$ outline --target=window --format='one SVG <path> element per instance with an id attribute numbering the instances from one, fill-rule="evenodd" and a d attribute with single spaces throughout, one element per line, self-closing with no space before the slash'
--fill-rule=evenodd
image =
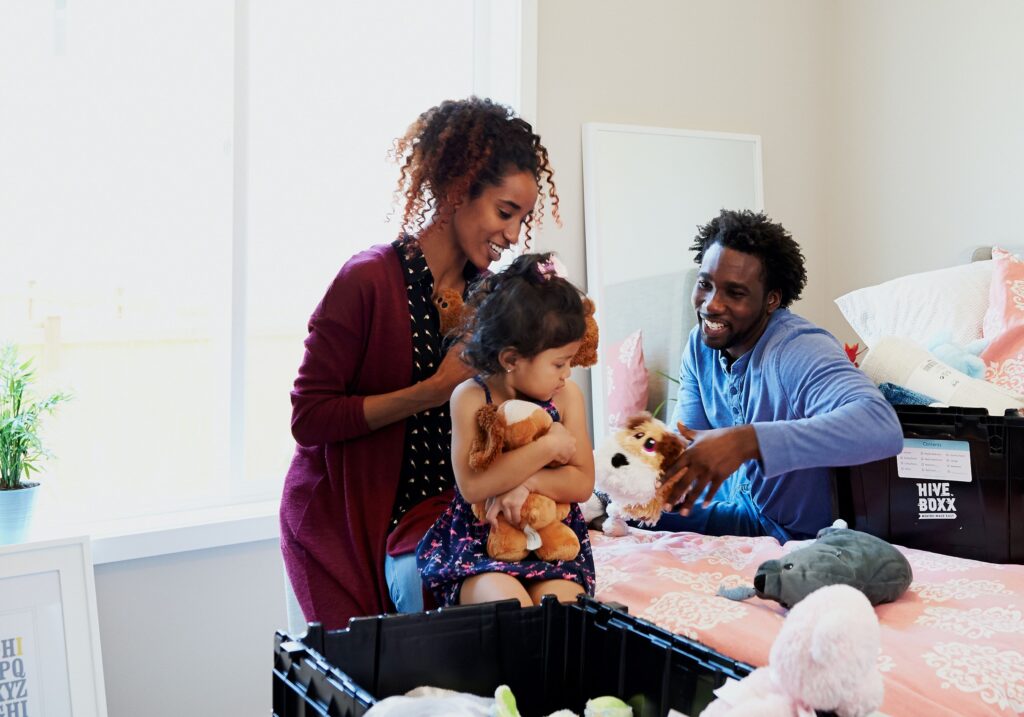
<path id="1" fill-rule="evenodd" d="M 76 397 L 47 423 L 46 441 L 57 457 L 45 464 L 44 478 L 64 507 L 100 519 L 278 497 L 292 452 L 289 391 L 301 358 L 307 318 L 341 264 L 357 250 L 395 238 L 398 218 L 388 223 L 398 169 L 385 159 L 392 142 L 421 111 L 445 98 L 479 93 L 519 107 L 522 9 L 518 3 L 479 0 L 271 3 L 219 0 L 148 0 L 142 3 L 17 3 L 0 5 L 0 97 L 7 98 L 0 124 L 0 235 L 6 272 L 0 284 L 0 341 L 13 341 L 34 358 L 44 385 L 69 389 Z"/>

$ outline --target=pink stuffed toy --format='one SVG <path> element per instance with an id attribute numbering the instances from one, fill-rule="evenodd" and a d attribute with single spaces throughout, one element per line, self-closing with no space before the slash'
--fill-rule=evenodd
<path id="1" fill-rule="evenodd" d="M 833 711 L 840 717 L 863 717 L 878 709 L 882 701 L 883 685 L 877 662 L 880 643 L 880 629 L 875 611 L 863 593 L 847 585 L 837 584 L 820 588 L 809 595 L 791 609 L 770 651 L 769 666 L 757 669 L 742 680 L 730 682 L 715 691 L 717 698 L 702 712 L 700 717 L 813 717 L 816 710 Z"/>

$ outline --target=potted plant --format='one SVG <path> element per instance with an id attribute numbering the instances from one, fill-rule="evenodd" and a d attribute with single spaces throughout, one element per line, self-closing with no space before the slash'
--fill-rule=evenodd
<path id="1" fill-rule="evenodd" d="M 57 405 L 69 399 L 68 394 L 56 392 L 42 399 L 36 399 L 29 391 L 36 378 L 30 359 L 23 362 L 18 358 L 17 350 L 12 344 L 0 348 L 0 544 L 22 542 L 28 530 L 39 484 L 28 480 L 31 473 L 37 472 L 39 463 L 51 455 L 43 446 L 39 433 L 41 416 L 52 413 Z"/>

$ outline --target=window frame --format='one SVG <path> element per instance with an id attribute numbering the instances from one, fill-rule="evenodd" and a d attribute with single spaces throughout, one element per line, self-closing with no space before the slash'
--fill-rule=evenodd
<path id="1" fill-rule="evenodd" d="M 101 564 L 279 538 L 278 499 L 245 492 L 245 421 L 246 417 L 247 263 L 249 139 L 248 89 L 250 78 L 248 33 L 249 0 L 234 0 L 233 114 L 234 146 L 232 177 L 231 240 L 232 253 L 231 264 L 230 402 L 228 502 L 219 505 L 98 521 L 37 525 L 32 539 L 53 539 L 88 533 L 92 538 L 94 564 Z M 489 57 L 492 33 L 508 33 L 509 0 L 473 0 L 474 53 L 473 94 L 492 97 L 515 106 L 519 115 L 535 125 L 537 85 L 537 0 L 516 0 L 514 12 L 519 21 L 511 44 L 518 49 L 511 99 L 495 69 L 496 58 Z"/>

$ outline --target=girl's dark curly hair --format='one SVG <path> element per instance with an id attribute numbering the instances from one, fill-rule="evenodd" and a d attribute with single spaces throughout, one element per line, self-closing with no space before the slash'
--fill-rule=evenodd
<path id="1" fill-rule="evenodd" d="M 424 112 L 409 127 L 404 136 L 395 140 L 391 155 L 400 166 L 400 175 L 395 195 L 400 204 L 404 198 L 402 229 L 413 234 L 423 229 L 430 214 L 442 200 L 454 208 L 467 199 L 477 198 L 486 185 L 497 186 L 510 171 L 528 171 L 535 178 L 539 191 L 537 212 L 527 216 L 525 245 L 529 248 L 532 226 L 542 221 L 546 193 L 550 200 L 552 215 L 559 224 L 558 198 L 547 151 L 529 123 L 515 116 L 511 109 L 488 99 L 471 97 L 463 100 L 448 100 Z"/>
<path id="2" fill-rule="evenodd" d="M 799 246 L 780 224 L 772 222 L 765 213 L 746 210 L 736 211 L 723 209 L 718 216 L 705 225 L 698 228 L 698 233 L 690 249 L 697 252 L 694 261 L 700 265 L 708 248 L 714 244 L 756 256 L 761 260 L 766 291 L 777 290 L 781 293 L 780 307 L 785 308 L 799 298 L 806 284 L 807 278 L 803 255 Z"/>
<path id="3" fill-rule="evenodd" d="M 550 261 L 551 253 L 521 255 L 509 266 L 498 273 L 486 276 L 474 285 L 467 300 L 466 322 L 459 333 L 466 337 L 462 358 L 482 374 L 489 375 L 502 371 L 498 357 L 503 349 L 511 348 L 524 358 L 531 358 L 546 350 L 563 346 L 582 339 L 586 328 L 585 312 L 581 291 L 567 280 L 550 274 L 546 275 L 537 267 Z"/>

